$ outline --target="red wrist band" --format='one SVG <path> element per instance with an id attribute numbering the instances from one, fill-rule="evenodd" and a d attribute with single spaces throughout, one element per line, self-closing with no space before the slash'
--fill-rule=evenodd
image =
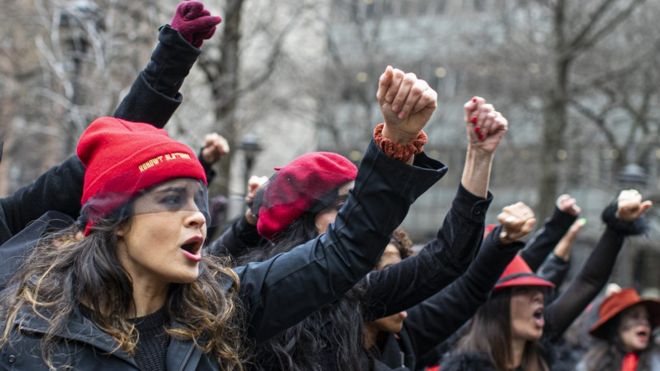
<path id="1" fill-rule="evenodd" d="M 373 137 L 375 142 L 388 157 L 404 162 L 408 162 L 412 156 L 421 153 L 425 144 L 427 143 L 428 138 L 426 134 L 423 130 L 420 131 L 416 139 L 407 144 L 394 143 L 394 142 L 387 138 L 383 137 L 382 132 L 384 127 L 384 123 L 380 123 L 374 128 Z"/>

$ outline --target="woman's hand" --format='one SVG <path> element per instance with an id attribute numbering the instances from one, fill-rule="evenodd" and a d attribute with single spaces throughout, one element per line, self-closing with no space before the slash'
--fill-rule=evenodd
<path id="1" fill-rule="evenodd" d="M 532 231 L 536 222 L 533 211 L 528 206 L 521 202 L 518 202 L 514 204 L 504 207 L 497 218 L 499 222 L 503 227 L 499 237 L 500 241 L 504 244 L 508 244 L 516 241 L 524 237 Z"/>
<path id="2" fill-rule="evenodd" d="M 388 66 L 385 71 L 380 77 L 377 95 L 377 100 L 381 108 L 385 123 L 382 135 L 386 138 L 396 143 L 407 144 L 416 139 L 421 131 L 430 119 L 437 106 L 437 94 L 425 81 L 420 79 L 414 73 L 405 73 L 401 70 Z"/>
<path id="3" fill-rule="evenodd" d="M 631 189 L 627 190 L 623 190 L 619 195 L 617 201 L 617 207 L 616 218 L 627 222 L 631 222 L 636 220 L 652 206 L 652 202 L 648 200 L 646 201 L 642 201 L 642 196 L 636 189 Z"/>
<path id="4" fill-rule="evenodd" d="M 492 105 L 487 103 L 485 99 L 481 97 L 475 96 L 464 105 L 464 119 L 466 123 L 467 135 L 469 144 L 468 149 L 487 154 L 492 155 L 498 146 L 508 129 L 508 121 L 500 112 L 496 111 Z"/>

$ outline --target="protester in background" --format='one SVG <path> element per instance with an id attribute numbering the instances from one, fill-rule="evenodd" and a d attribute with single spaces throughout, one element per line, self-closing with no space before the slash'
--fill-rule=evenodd
<path id="1" fill-rule="evenodd" d="M 653 331 L 660 323 L 660 301 L 656 299 L 642 299 L 635 289 L 628 288 L 612 294 L 603 301 L 598 311 L 599 315 L 598 321 L 590 328 L 590 334 L 598 339 L 591 347 L 578 366 L 578 371 L 618 370 L 625 371 L 648 371 L 660 369 L 660 353 L 653 341 Z"/>
<path id="2" fill-rule="evenodd" d="M 461 341 L 455 352 L 442 366 L 442 371 L 467 370 L 523 370 L 527 371 L 548 370 L 552 367 L 551 344 L 563 334 L 565 330 L 593 299 L 607 281 L 626 235 L 637 234 L 644 232 L 644 223 L 640 217 L 651 205 L 650 201 L 642 201 L 642 197 L 635 189 L 621 192 L 616 202 L 608 206 L 603 213 L 603 220 L 607 226 L 597 246 L 593 251 L 579 274 L 562 294 L 546 308 L 544 302 L 544 297 L 553 284 L 534 275 L 528 265 L 519 256 L 512 262 L 500 279 L 488 301 L 479 309 L 472 322 L 469 332 Z"/>
<path id="3" fill-rule="evenodd" d="M 373 357 L 372 370 L 415 370 L 420 366 L 419 359 L 446 339 L 472 317 L 480 305 L 485 302 L 493 286 L 510 261 L 524 244 L 518 241 L 533 229 L 535 222 L 534 215 L 531 209 L 521 202 L 504 208 L 497 218 L 503 226 L 497 228 L 486 237 L 476 258 L 465 273 L 449 286 L 425 301 L 405 311 L 367 323 L 365 327 L 365 347 Z M 377 269 L 382 269 L 386 266 L 397 263 L 406 258 L 405 254 L 397 254 L 397 249 L 391 249 L 391 255 L 383 255 Z"/>
<path id="4" fill-rule="evenodd" d="M 540 277 L 553 283 L 556 287 L 560 287 L 564 281 L 570 268 L 570 262 L 573 245 L 579 232 L 586 223 L 586 219 L 582 218 L 579 218 L 572 224 L 566 233 L 557 244 L 550 255 L 546 259 L 538 270 L 537 273 Z"/>
<path id="5" fill-rule="evenodd" d="M 552 216 L 546 220 L 542 228 L 537 231 L 530 239 L 520 254 L 533 272 L 536 272 L 557 245 L 563 236 L 567 233 L 571 226 L 579 216 L 581 209 L 578 205 L 576 199 L 567 194 L 562 194 L 557 198 L 555 208 Z"/>

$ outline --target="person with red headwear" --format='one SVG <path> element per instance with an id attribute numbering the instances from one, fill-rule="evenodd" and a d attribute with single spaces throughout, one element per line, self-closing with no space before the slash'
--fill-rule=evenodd
<path id="1" fill-rule="evenodd" d="M 493 289 L 492 295 L 478 310 L 467 333 L 447 360 L 443 361 L 441 369 L 445 371 L 470 370 L 504 370 L 548 371 L 552 365 L 551 344 L 557 340 L 593 299 L 606 283 L 626 235 L 643 233 L 645 225 L 640 217 L 651 205 L 651 201 L 642 201 L 642 197 L 636 190 L 626 190 L 621 192 L 616 202 L 605 208 L 602 217 L 607 227 L 597 245 L 585 263 L 581 271 L 564 292 L 546 308 L 545 295 L 555 285 L 535 275 L 519 255 L 511 262 Z"/>
<path id="2" fill-rule="evenodd" d="M 601 304 L 598 311 L 598 319 L 589 332 L 597 341 L 587 352 L 578 367 L 579 371 L 614 370 L 619 371 L 648 371 L 660 369 L 660 354 L 653 340 L 653 331 L 660 323 L 660 300 L 641 298 L 635 289 L 627 288 L 608 296 Z"/>
<path id="3" fill-rule="evenodd" d="M 179 90 L 185 78 L 201 53 L 200 48 L 204 40 L 210 38 L 221 21 L 220 17 L 212 16 L 202 3 L 197 1 L 186 1 L 179 4 L 169 25 L 165 25 L 160 28 L 157 45 L 152 54 L 149 62 L 136 78 L 128 93 L 119 104 L 112 116 L 126 120 L 147 123 L 159 128 L 164 127 L 183 100 Z M 0 248 L 0 287 L 4 286 L 6 279 L 14 272 L 18 262 L 24 257 L 23 250 L 26 239 L 37 240 L 46 230 L 61 228 L 63 220 L 68 221 L 78 218 L 80 211 L 80 202 L 85 167 L 75 155 L 48 170 L 32 183 L 21 188 L 11 195 L 0 199 L 0 243 L 5 243 L 29 225 L 30 230 Z"/>

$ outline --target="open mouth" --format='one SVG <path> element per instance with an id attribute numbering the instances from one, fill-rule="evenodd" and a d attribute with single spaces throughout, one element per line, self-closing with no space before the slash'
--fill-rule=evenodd
<path id="1" fill-rule="evenodd" d="M 538 320 L 543 319 L 544 309 L 543 307 L 538 307 L 533 313 L 533 318 Z"/>
<path id="2" fill-rule="evenodd" d="M 183 250 L 185 256 L 190 260 L 198 263 L 201 259 L 201 250 L 203 239 L 199 237 L 195 237 L 188 239 L 185 243 L 180 246 L 181 250 Z"/>
<path id="3" fill-rule="evenodd" d="M 648 338 L 650 335 L 650 331 L 644 329 L 636 332 L 636 335 L 641 338 Z"/>

